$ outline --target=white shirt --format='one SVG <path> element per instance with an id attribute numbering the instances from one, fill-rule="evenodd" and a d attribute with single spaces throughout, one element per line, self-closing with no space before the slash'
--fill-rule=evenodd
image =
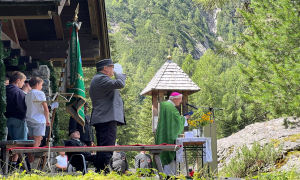
<path id="1" fill-rule="evenodd" d="M 185 116 L 184 115 L 185 119 L 185 123 L 184 126 L 188 126 L 187 120 Z M 175 107 L 175 104 L 170 100 L 167 101 L 171 103 L 174 105 Z"/>
<path id="2" fill-rule="evenodd" d="M 60 155 L 56 157 L 57 161 L 57 164 L 62 167 L 67 167 L 67 162 L 68 160 L 66 155 L 63 157 Z"/>
<path id="3" fill-rule="evenodd" d="M 41 102 L 33 102 L 36 101 L 46 101 L 46 98 L 44 92 L 36 90 L 37 89 L 33 89 L 29 91 L 25 97 L 25 102 L 27 106 L 26 116 L 26 120 L 31 122 L 34 123 L 46 123 L 46 118 L 44 114 L 44 109 Z"/>

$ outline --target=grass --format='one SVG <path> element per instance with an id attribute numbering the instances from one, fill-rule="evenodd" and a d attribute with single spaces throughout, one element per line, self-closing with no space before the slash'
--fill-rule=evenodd
<path id="1" fill-rule="evenodd" d="M 298 170 L 294 169 L 293 169 L 289 171 L 272 172 L 270 173 L 261 173 L 256 176 L 254 176 L 246 178 L 247 179 L 251 179 L 268 180 L 300 180 L 300 172 Z"/>
<path id="2" fill-rule="evenodd" d="M 0 175 L 0 179 L 7 180 L 138 180 L 142 178 L 137 175 L 139 174 L 134 174 L 130 173 L 126 175 L 120 175 L 113 172 L 107 175 L 101 174 L 96 173 L 90 170 L 84 177 L 81 173 L 74 174 L 60 173 L 52 174 L 48 174 L 44 172 L 38 171 L 32 174 L 28 174 L 24 171 L 23 173 L 16 173 L 6 176 Z M 255 179 L 262 180 L 300 180 L 300 173 L 297 169 L 293 169 L 289 171 L 276 172 L 266 173 L 259 173 L 255 176 L 244 177 L 245 180 L 251 180 Z M 196 175 L 192 180 L 212 180 L 225 179 L 212 176 L 210 177 L 202 177 Z M 143 179 L 153 180 L 154 179 L 158 179 L 158 177 L 144 177 Z M 176 177 L 176 179 L 187 179 L 182 175 Z M 166 175 L 162 174 L 162 179 L 166 179 Z"/>

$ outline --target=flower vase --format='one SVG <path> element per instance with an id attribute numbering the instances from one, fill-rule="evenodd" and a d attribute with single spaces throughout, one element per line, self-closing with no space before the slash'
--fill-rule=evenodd
<path id="1" fill-rule="evenodd" d="M 199 128 L 197 129 L 193 129 L 193 133 L 194 137 L 204 137 L 204 126 L 199 126 Z"/>
<path id="2" fill-rule="evenodd" d="M 199 126 L 199 137 L 204 137 L 204 126 Z"/>

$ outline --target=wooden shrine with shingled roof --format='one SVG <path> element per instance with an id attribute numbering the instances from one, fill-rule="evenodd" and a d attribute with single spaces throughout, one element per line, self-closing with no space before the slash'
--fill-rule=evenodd
<path id="1" fill-rule="evenodd" d="M 175 91 L 181 93 L 183 96 L 183 101 L 180 107 L 178 107 L 179 112 L 184 114 L 188 112 L 188 106 L 185 104 L 188 103 L 188 95 L 192 94 L 201 90 L 177 64 L 172 61 L 172 57 L 170 55 L 166 58 L 168 59 L 164 64 L 157 72 L 145 88 L 139 95 L 152 95 L 152 129 L 155 134 L 159 111 L 159 103 L 165 100 L 165 96 L 167 100 L 171 93 Z"/>
<path id="2" fill-rule="evenodd" d="M 172 92 L 178 92 L 183 95 L 182 100 L 182 104 L 177 108 L 180 114 L 188 113 L 188 105 L 185 104 L 188 103 L 188 96 L 201 90 L 189 77 L 178 65 L 171 60 L 173 58 L 168 54 L 167 60 L 156 73 L 152 79 L 142 91 L 139 95 L 148 95 L 152 96 L 152 130 L 155 134 L 157 125 L 159 113 L 159 103 L 168 99 Z M 216 128 L 216 124 L 212 123 L 210 128 L 205 129 L 204 133 L 206 137 L 211 137 L 212 156 L 214 160 L 210 165 L 210 169 L 213 171 L 217 170 L 217 145 Z M 184 131 L 188 131 L 188 127 L 185 127 Z"/>

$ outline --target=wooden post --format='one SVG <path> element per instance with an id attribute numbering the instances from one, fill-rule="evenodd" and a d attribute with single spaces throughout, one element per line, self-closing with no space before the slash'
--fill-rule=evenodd
<path id="1" fill-rule="evenodd" d="M 156 128 L 158 119 L 158 92 L 156 91 L 152 91 L 152 132 L 154 133 L 156 132 Z"/>
<path id="2" fill-rule="evenodd" d="M 6 174 L 4 175 L 8 174 L 8 170 L 9 156 L 9 151 L 7 151 L 7 147 L 6 145 L 2 143 L 1 146 L 1 150 L 2 164 L 2 168 L 3 174 Z"/>
<path id="3" fill-rule="evenodd" d="M 158 104 L 158 108 L 157 106 L 158 112 L 157 113 L 159 116 L 160 102 L 164 101 L 164 91 L 163 90 L 159 90 L 158 93 L 158 101 L 159 99 Z M 155 130 L 154 134 L 156 132 L 156 128 Z"/>
<path id="4" fill-rule="evenodd" d="M 213 162 L 212 162 L 208 164 L 208 168 L 210 168 L 210 172 L 212 172 L 214 174 L 218 172 L 218 165 L 217 158 L 218 160 L 217 153 L 217 125 L 215 121 L 212 124 L 211 122 L 211 126 L 206 126 L 204 129 L 204 133 L 205 137 L 210 137 L 211 135 L 211 144 L 212 154 Z"/>
<path id="5" fill-rule="evenodd" d="M 188 103 L 188 91 L 183 91 L 183 95 L 182 108 L 182 113 L 184 114 L 188 113 L 188 106 L 185 104 Z M 189 129 L 189 127 L 184 127 L 184 131 L 188 131 Z"/>
<path id="6" fill-rule="evenodd" d="M 99 40 L 100 50 L 99 52 L 100 60 L 105 59 L 110 59 L 111 57 L 110 51 L 109 38 L 107 24 L 106 12 L 105 5 L 105 0 L 95 0 L 94 2 L 96 15 L 97 27 L 97 35 Z"/>
<path id="7" fill-rule="evenodd" d="M 19 159 L 22 164 L 22 166 L 26 171 L 27 173 L 29 171 L 27 165 L 24 154 L 22 153 L 18 153 L 18 155 Z"/>
<path id="8" fill-rule="evenodd" d="M 159 90 L 158 92 L 158 96 L 159 102 L 165 101 L 164 100 L 164 91 L 163 90 Z"/>
<path id="9" fill-rule="evenodd" d="M 183 109 L 182 107 L 182 112 L 183 114 L 188 113 L 188 106 L 185 104 L 188 103 L 188 91 L 183 91 L 183 98 L 182 105 Z"/>
<path id="10" fill-rule="evenodd" d="M 51 133 L 54 121 L 56 112 L 56 107 L 53 111 L 52 115 L 52 119 L 50 123 L 50 128 L 47 140 L 47 145 L 49 148 L 50 144 Z M 43 170 L 46 162 L 46 156 L 47 158 L 46 154 L 43 158 L 43 164 L 41 170 Z M 57 96 L 55 100 L 57 100 L 58 97 Z"/>
<path id="11" fill-rule="evenodd" d="M 156 165 L 156 167 L 158 170 L 158 172 L 163 173 L 163 169 L 160 157 L 159 155 L 161 154 L 162 150 L 151 150 L 149 151 L 151 155 L 152 154 L 153 154 L 153 158 Z"/>

